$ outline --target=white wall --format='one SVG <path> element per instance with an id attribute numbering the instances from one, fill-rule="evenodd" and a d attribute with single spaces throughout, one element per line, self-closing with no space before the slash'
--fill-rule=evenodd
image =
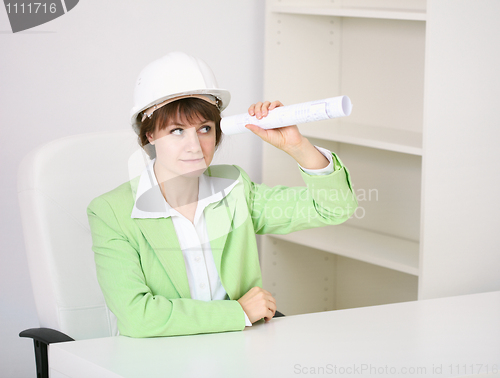
<path id="1" fill-rule="evenodd" d="M 180 50 L 204 59 L 211 67 L 218 79 L 220 87 L 230 90 L 233 99 L 225 114 L 230 115 L 245 111 L 250 104 L 262 99 L 263 62 L 264 0 L 231 1 L 227 0 L 210 1 L 196 0 L 183 1 L 165 0 L 136 1 L 110 0 L 105 1 L 85 0 L 65 15 L 48 23 L 23 32 L 12 34 L 6 12 L 0 9 L 0 154 L 1 202 L 0 256 L 0 377 L 33 377 L 35 373 L 32 341 L 17 337 L 21 330 L 38 326 L 25 253 L 16 189 L 17 168 L 23 156 L 36 147 L 49 141 L 73 134 L 127 128 L 133 88 L 137 75 L 144 65 L 170 51 Z M 229 162 L 243 166 L 255 181 L 260 181 L 261 141 L 252 135 L 247 137 L 235 136 L 226 139 L 215 162 Z"/>

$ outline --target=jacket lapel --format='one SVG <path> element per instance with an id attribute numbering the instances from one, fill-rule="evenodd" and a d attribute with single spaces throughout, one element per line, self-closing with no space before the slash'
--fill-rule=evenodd
<path id="1" fill-rule="evenodd" d="M 185 265 L 183 256 L 171 217 L 168 218 L 134 219 L 142 231 L 144 235 L 156 254 L 176 289 L 182 298 L 191 298 Z"/>

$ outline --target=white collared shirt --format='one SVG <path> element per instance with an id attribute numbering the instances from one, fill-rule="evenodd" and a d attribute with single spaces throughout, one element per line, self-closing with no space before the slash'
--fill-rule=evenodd
<path id="1" fill-rule="evenodd" d="M 193 223 L 168 204 L 162 194 L 153 169 L 155 160 L 154 158 L 140 176 L 134 207 L 131 214 L 131 218 L 166 218 L 171 217 L 183 255 L 185 263 L 191 298 L 204 301 L 217 300 L 223 300 L 228 298 L 217 271 L 210 246 L 204 213 L 204 209 L 210 204 L 219 201 L 229 194 L 238 181 L 222 178 L 200 175 L 199 180 L 198 202 Z M 332 155 L 328 150 L 315 146 L 330 162 L 327 167 L 315 170 L 306 169 L 298 165 L 305 172 L 312 175 L 328 174 L 334 171 Z M 146 192 L 149 203 L 138 206 L 138 201 Z M 245 312 L 246 326 L 252 325 Z"/>

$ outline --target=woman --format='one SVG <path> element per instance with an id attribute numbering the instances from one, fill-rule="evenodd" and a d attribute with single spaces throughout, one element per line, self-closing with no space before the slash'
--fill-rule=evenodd
<path id="1" fill-rule="evenodd" d="M 262 319 L 270 320 L 276 312 L 276 300 L 262 286 L 255 234 L 275 233 L 282 234 L 313 227 L 342 223 L 352 215 L 357 205 L 349 180 L 348 172 L 337 157 L 329 151 L 314 146 L 293 126 L 266 131 L 254 125 L 246 126 L 265 141 L 286 152 L 298 162 L 307 187 L 290 188 L 279 186 L 272 188 L 254 183 L 240 167 L 227 165 L 209 166 L 221 139 L 220 113 L 228 104 L 230 96 L 227 91 L 217 88 L 212 72 L 203 61 L 182 53 L 171 53 L 147 66 L 140 74 L 135 87 L 135 104 L 132 110 L 132 124 L 141 145 L 152 159 L 142 175 L 92 200 L 87 210 L 93 241 L 98 279 L 108 306 L 118 319 L 118 328 L 121 334 L 136 337 L 163 336 L 241 330 Z M 282 104 L 277 101 L 250 105 L 249 114 L 261 118 Z"/>

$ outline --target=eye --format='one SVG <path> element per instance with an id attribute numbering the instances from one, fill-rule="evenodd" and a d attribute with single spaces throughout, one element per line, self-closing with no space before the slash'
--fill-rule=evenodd
<path id="1" fill-rule="evenodd" d="M 181 135 L 183 131 L 183 129 L 181 128 L 175 128 L 177 129 L 173 129 L 169 132 L 172 134 L 177 135 Z"/>
<path id="2" fill-rule="evenodd" d="M 205 125 L 206 126 L 202 126 L 200 129 L 201 132 L 203 133 L 207 133 L 211 130 L 211 126 Z"/>

